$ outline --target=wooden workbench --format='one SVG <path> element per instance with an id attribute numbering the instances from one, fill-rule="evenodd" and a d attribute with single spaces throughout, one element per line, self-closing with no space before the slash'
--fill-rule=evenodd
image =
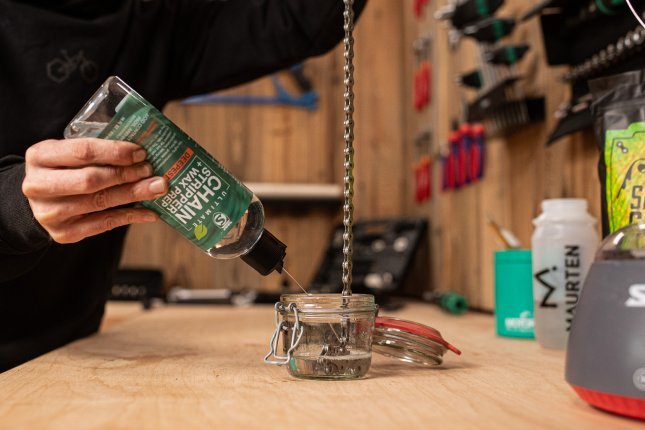
<path id="1" fill-rule="evenodd" d="M 54 428 L 59 429 L 191 429 L 195 428 L 224 429 L 266 428 L 334 429 L 338 428 L 369 429 L 487 428 L 494 429 L 556 428 L 561 429 L 614 429 L 643 428 L 642 423 L 599 412 L 579 400 L 563 379 L 564 353 L 540 349 L 535 342 L 498 338 L 493 333 L 492 316 L 473 314 L 460 317 L 449 316 L 428 305 L 411 304 L 395 315 L 432 325 L 464 352 L 460 358 L 449 352 L 443 366 L 436 368 L 414 367 L 377 355 L 365 380 L 339 382 L 298 380 L 290 377 L 285 369 L 262 364 L 274 323 L 271 307 L 238 308 L 218 307 L 163 307 L 144 312 L 130 306 L 109 305 L 107 325 L 101 334 L 71 344 L 0 375 L 0 429 Z"/>

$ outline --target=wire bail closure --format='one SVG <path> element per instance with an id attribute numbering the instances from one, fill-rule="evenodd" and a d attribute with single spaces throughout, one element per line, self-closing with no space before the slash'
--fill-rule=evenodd
<path id="1" fill-rule="evenodd" d="M 303 335 L 304 329 L 300 322 L 299 313 L 295 303 L 291 303 L 286 306 L 283 303 L 279 302 L 274 305 L 275 313 L 276 328 L 270 340 L 270 351 L 264 358 L 264 363 L 275 365 L 284 365 L 290 362 L 293 352 L 298 345 Z M 280 312 L 294 313 L 294 323 L 290 346 L 285 355 L 278 355 L 279 340 L 281 331 L 288 332 L 288 324 L 286 320 L 280 320 Z"/>

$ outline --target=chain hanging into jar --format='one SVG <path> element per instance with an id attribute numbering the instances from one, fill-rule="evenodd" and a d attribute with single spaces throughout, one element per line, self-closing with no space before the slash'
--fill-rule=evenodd
<path id="1" fill-rule="evenodd" d="M 344 43 L 344 178 L 343 235 L 342 294 L 283 294 L 275 307 L 276 327 L 270 342 L 270 350 L 264 359 L 265 363 L 279 365 L 288 364 L 288 370 L 294 376 L 303 378 L 338 379 L 355 379 L 365 375 L 371 363 L 372 337 L 373 333 L 383 354 L 419 364 L 440 364 L 445 351 L 449 349 L 458 354 L 459 350 L 446 342 L 437 331 L 429 327 L 407 321 L 376 317 L 378 308 L 373 295 L 351 294 L 352 272 L 353 211 L 354 123 L 353 119 L 354 103 L 353 29 L 354 25 L 353 0 L 343 0 L 345 6 L 343 27 L 345 32 Z M 280 335 L 283 335 L 283 354 L 278 353 Z"/>
<path id="2" fill-rule="evenodd" d="M 353 209 L 354 178 L 353 174 L 354 160 L 354 150 L 353 146 L 354 136 L 354 122 L 353 118 L 354 106 L 354 68 L 353 61 L 354 53 L 353 49 L 354 41 L 353 37 L 354 21 L 353 0 L 343 0 L 345 7 L 344 16 L 344 27 L 345 35 L 343 40 L 344 48 L 344 125 L 344 193 L 343 222 L 344 228 L 343 243 L 342 281 L 343 285 L 342 296 L 351 296 L 352 271 L 353 239 L 352 227 L 353 223 Z"/>

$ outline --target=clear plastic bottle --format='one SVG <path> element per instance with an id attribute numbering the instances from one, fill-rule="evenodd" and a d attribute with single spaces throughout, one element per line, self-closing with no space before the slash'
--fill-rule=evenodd
<path id="1" fill-rule="evenodd" d="M 158 213 L 163 220 L 212 257 L 220 259 L 228 259 L 240 257 L 260 273 L 266 275 L 275 270 L 281 273 L 286 246 L 264 228 L 264 211 L 260 200 L 207 152 L 159 111 L 120 79 L 114 76 L 107 79 L 65 129 L 65 138 L 94 137 L 127 141 L 139 144 L 147 150 L 147 161 L 152 164 L 155 175 L 163 176 L 169 181 L 169 192 L 164 197 L 140 203 L 144 206 Z"/>
<path id="2" fill-rule="evenodd" d="M 595 228 L 596 221 L 587 211 L 587 202 L 583 199 L 550 199 L 542 202 L 542 214 L 534 220 L 535 229 L 532 239 L 532 257 L 535 337 L 544 348 L 565 349 L 569 331 L 575 314 L 575 310 L 586 275 L 593 260 L 600 239 Z"/>

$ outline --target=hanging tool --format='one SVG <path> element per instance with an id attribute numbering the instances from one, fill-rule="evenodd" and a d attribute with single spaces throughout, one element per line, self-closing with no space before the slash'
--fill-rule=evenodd
<path id="1" fill-rule="evenodd" d="M 493 64 L 511 66 L 520 61 L 529 49 L 529 45 L 525 44 L 518 44 L 514 45 L 510 45 L 502 46 L 486 53 L 484 55 L 485 60 Z"/>
<path id="2" fill-rule="evenodd" d="M 590 0 L 586 6 L 581 8 L 579 13 L 573 20 L 568 23 L 571 25 L 577 25 L 583 22 L 597 17 L 603 15 L 613 16 L 621 13 L 626 4 L 625 0 Z M 545 9 L 560 6 L 560 2 L 553 0 L 545 0 L 532 7 L 520 17 L 520 21 L 525 21 L 541 14 Z"/>
<path id="3" fill-rule="evenodd" d="M 450 154 L 451 162 L 451 172 L 452 176 L 451 181 L 452 189 L 456 189 L 460 188 L 464 184 L 460 181 L 461 173 L 461 168 L 459 156 L 460 150 L 459 151 L 460 138 L 460 134 L 458 130 L 454 129 L 449 135 Z"/>
<path id="4" fill-rule="evenodd" d="M 544 0 L 536 4 L 538 5 L 533 6 L 520 17 L 520 22 L 523 22 L 541 14 L 546 8 L 551 7 L 555 0 Z"/>
<path id="5" fill-rule="evenodd" d="M 459 178 L 462 185 L 466 185 L 472 182 L 471 162 L 470 160 L 472 149 L 472 143 L 473 139 L 470 124 L 466 123 L 462 123 L 459 129 L 460 136 L 459 151 Z"/>
<path id="6" fill-rule="evenodd" d="M 441 158 L 442 168 L 442 190 L 445 191 L 461 188 L 461 187 L 478 181 L 483 177 L 485 145 L 484 138 L 484 127 L 481 123 L 470 124 L 464 123 L 457 129 L 456 125 L 449 135 L 447 151 Z"/>
<path id="7" fill-rule="evenodd" d="M 415 188 L 415 202 L 420 205 L 432 197 L 432 158 L 430 154 L 431 148 L 431 142 L 432 136 L 430 131 L 422 131 L 415 139 L 415 145 L 417 153 L 417 160 L 413 164 L 413 168 Z"/>
<path id="8" fill-rule="evenodd" d="M 414 77 L 414 104 L 415 110 L 419 112 L 429 105 L 431 97 L 431 77 L 430 54 L 430 46 L 431 42 L 428 37 L 423 37 L 416 40 L 413 44 L 414 48 L 417 65 Z"/>
<path id="9" fill-rule="evenodd" d="M 468 310 L 469 306 L 468 300 L 462 295 L 452 291 L 444 292 L 432 291 L 423 293 L 422 298 L 423 300 L 437 305 L 447 312 L 456 315 L 460 315 L 464 313 Z"/>
<path id="10" fill-rule="evenodd" d="M 422 155 L 414 165 L 415 183 L 415 201 L 417 204 L 421 204 L 431 198 L 431 183 L 432 167 L 429 155 Z"/>
<path id="11" fill-rule="evenodd" d="M 414 0 L 413 5 L 413 10 L 414 14 L 417 18 L 421 18 L 423 16 L 426 9 L 429 4 L 429 0 Z"/>
<path id="12" fill-rule="evenodd" d="M 271 79 L 276 93 L 274 96 L 262 96 L 231 94 L 230 95 L 212 94 L 199 95 L 187 98 L 182 101 L 182 104 L 238 104 L 249 105 L 253 104 L 264 105 L 282 105 L 298 107 L 313 111 L 317 109 L 318 101 L 318 96 L 311 83 L 304 75 L 303 70 L 303 65 L 299 64 L 289 69 L 288 71 L 290 75 L 295 81 L 302 93 L 298 95 L 291 94 L 284 86 L 276 74 L 272 75 Z"/>
<path id="13" fill-rule="evenodd" d="M 510 34 L 514 28 L 516 23 L 514 19 L 510 18 L 492 18 L 483 20 L 478 23 L 465 27 L 462 34 L 473 38 L 480 42 L 494 43 L 500 40 Z"/>
<path id="14" fill-rule="evenodd" d="M 450 143 L 448 143 L 447 149 L 441 157 L 442 169 L 442 191 L 448 191 L 454 189 L 454 176 L 455 178 L 454 169 L 453 157 L 452 153 Z"/>
<path id="15" fill-rule="evenodd" d="M 457 76 L 457 82 L 462 86 L 478 90 L 476 98 L 469 103 L 464 111 L 464 118 L 468 121 L 483 121 L 487 123 L 490 132 L 497 133 L 506 132 L 527 123 L 542 120 L 544 116 L 544 98 L 526 98 L 520 85 L 516 85 L 521 78 L 517 72 L 516 65 L 529 49 L 528 44 L 512 44 L 502 47 L 492 46 L 512 33 L 517 22 L 513 17 L 500 18 L 492 15 L 502 2 L 489 2 L 473 0 L 456 0 L 434 15 L 440 19 L 451 20 L 450 36 L 449 40 L 453 48 L 462 35 L 472 38 L 476 42 L 478 68 Z M 469 176 L 475 162 L 478 175 L 481 175 L 479 159 L 481 146 L 471 139 L 471 133 L 465 133 L 462 137 L 463 143 L 456 162 L 457 177 L 455 181 L 455 186 L 460 186 L 479 178 L 475 175 Z M 457 12 L 463 10 L 474 10 L 478 8 L 490 7 L 490 11 L 472 15 L 478 17 L 463 25 L 455 18 L 459 16 Z M 451 168 L 451 159 L 447 157 L 444 161 L 447 169 Z M 447 179 L 445 187 L 450 187 Z"/>
<path id="16" fill-rule="evenodd" d="M 471 167 L 471 171 L 470 175 L 473 182 L 482 178 L 484 173 L 485 151 L 485 129 L 483 124 L 477 123 L 471 126 L 470 129 L 472 140 L 470 159 Z"/>
<path id="17" fill-rule="evenodd" d="M 466 0 L 456 4 L 452 2 L 439 9 L 435 14 L 435 18 L 441 20 L 449 20 L 454 28 L 461 29 L 467 25 L 485 18 L 489 17 L 495 13 L 504 2 L 503 0 Z"/>
<path id="18" fill-rule="evenodd" d="M 493 218 L 486 214 L 487 223 L 491 228 L 504 245 L 506 249 L 521 249 L 522 245 L 518 238 L 509 230 L 505 228 L 492 219 Z"/>
<path id="19" fill-rule="evenodd" d="M 425 60 L 421 64 L 419 72 L 419 86 L 418 90 L 419 94 L 419 102 L 420 110 L 422 110 L 429 105 L 431 98 L 431 67 L 429 61 Z"/>
<path id="20" fill-rule="evenodd" d="M 481 72 L 478 70 L 474 70 L 463 74 L 457 77 L 458 83 L 464 86 L 476 89 L 480 89 L 482 86 L 482 81 Z"/>
<path id="21" fill-rule="evenodd" d="M 625 36 L 621 37 L 614 43 L 609 45 L 582 63 L 572 67 L 570 71 L 562 75 L 561 79 L 569 82 L 573 82 L 591 77 L 614 65 L 618 62 L 639 53 L 645 43 L 645 28 L 638 26 L 633 31 L 629 31 Z"/>

